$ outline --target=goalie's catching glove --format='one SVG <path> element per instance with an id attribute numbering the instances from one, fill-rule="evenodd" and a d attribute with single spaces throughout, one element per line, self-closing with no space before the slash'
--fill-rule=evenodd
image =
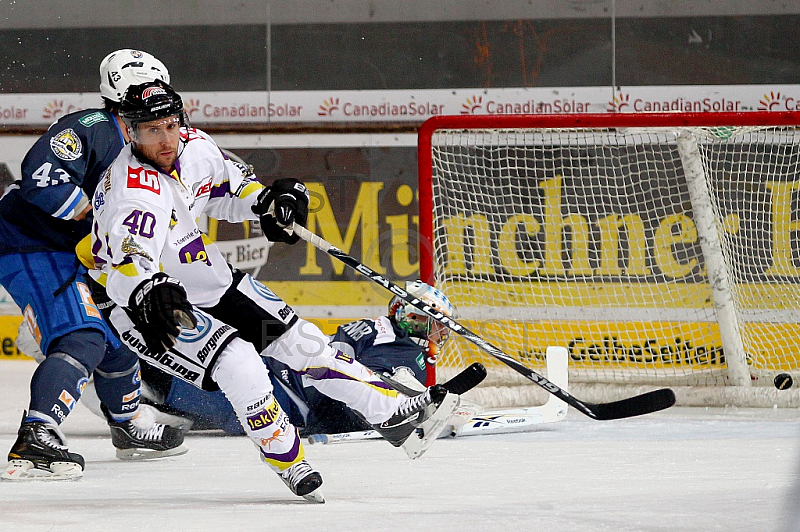
<path id="1" fill-rule="evenodd" d="M 305 227 L 308 216 L 309 192 L 303 184 L 294 178 L 283 178 L 275 181 L 261 192 L 256 202 L 252 207 L 252 211 L 259 216 L 262 230 L 266 238 L 272 242 L 282 242 L 293 244 L 299 241 L 299 236 L 294 234 L 291 227 L 293 222 Z"/>
<path id="2" fill-rule="evenodd" d="M 160 272 L 151 278 L 140 283 L 129 297 L 128 312 L 136 328 L 140 332 L 147 347 L 153 354 L 162 354 L 173 346 L 183 327 L 190 329 L 196 328 L 197 322 L 192 310 L 192 306 L 187 299 L 186 292 L 180 281 Z"/>

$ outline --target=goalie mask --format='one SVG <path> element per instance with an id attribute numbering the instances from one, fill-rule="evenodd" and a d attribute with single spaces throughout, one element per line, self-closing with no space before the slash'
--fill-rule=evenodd
<path id="1" fill-rule="evenodd" d="M 100 91 L 102 97 L 114 102 L 120 102 L 126 90 L 131 86 L 158 79 L 168 84 L 170 80 L 169 72 L 163 63 L 149 53 L 131 49 L 122 49 L 111 53 L 104 58 L 100 65 Z"/>
<path id="2" fill-rule="evenodd" d="M 394 296 L 390 302 L 388 315 L 398 327 L 408 332 L 410 336 L 429 341 L 429 347 L 435 347 L 434 351 L 439 351 L 449 337 L 451 330 L 398 296 Z M 439 290 L 421 281 L 406 282 L 406 291 L 437 311 L 449 317 L 453 316 L 454 308 L 449 299 Z"/>

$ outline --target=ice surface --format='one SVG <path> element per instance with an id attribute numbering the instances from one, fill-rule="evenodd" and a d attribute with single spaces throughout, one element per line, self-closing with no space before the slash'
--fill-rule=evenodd
<path id="1" fill-rule="evenodd" d="M 800 455 L 800 411 L 793 409 L 742 409 L 678 408 L 634 419 L 597 422 L 571 409 L 566 420 L 523 434 L 466 437 L 437 441 L 423 458 L 410 462 L 402 451 L 381 441 L 306 446 L 307 458 L 323 474 L 326 505 L 311 505 L 292 495 L 274 473 L 268 470 L 247 438 L 192 433 L 187 439 L 189 454 L 157 461 L 135 463 L 116 460 L 105 423 L 78 406 L 63 426 L 72 450 L 83 454 L 87 463 L 83 479 L 72 482 L 0 482 L 0 531 L 44 531 L 313 530 L 386 530 L 669 531 L 692 530 L 751 531 L 783 530 L 786 495 L 796 480 Z M 26 361 L 4 361 L 0 366 L 0 452 L 5 453 L 14 441 L 21 413 L 28 403 L 28 382 L 35 363 Z"/>

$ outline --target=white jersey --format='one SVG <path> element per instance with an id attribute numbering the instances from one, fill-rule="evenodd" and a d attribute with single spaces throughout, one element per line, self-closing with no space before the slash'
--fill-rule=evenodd
<path id="1" fill-rule="evenodd" d="M 130 144 L 125 147 L 103 177 L 95 192 L 93 200 L 94 218 L 92 236 L 92 253 L 96 266 L 103 273 L 94 275 L 106 288 L 109 297 L 119 305 L 127 306 L 131 294 L 140 283 L 161 271 L 180 280 L 186 289 L 189 302 L 200 307 L 209 307 L 216 304 L 232 282 L 231 272 L 222 253 L 200 230 L 196 221 L 201 214 L 233 222 L 256 218 L 251 209 L 264 186 L 244 176 L 241 169 L 223 155 L 216 143 L 199 129 L 183 129 L 181 134 L 185 144 L 170 175 L 138 160 L 132 153 Z"/>

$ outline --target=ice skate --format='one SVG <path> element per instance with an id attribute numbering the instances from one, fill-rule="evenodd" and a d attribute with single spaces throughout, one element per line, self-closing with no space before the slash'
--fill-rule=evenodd
<path id="1" fill-rule="evenodd" d="M 63 435 L 57 426 L 38 421 L 23 422 L 18 432 L 18 437 L 8 454 L 9 464 L 0 477 L 5 480 L 73 480 L 78 479 L 82 476 L 85 463 L 82 456 L 67 449 Z"/>
<path id="2" fill-rule="evenodd" d="M 183 443 L 184 437 L 184 432 L 176 428 L 157 422 L 148 410 L 141 410 L 138 416 L 130 420 L 122 422 L 113 421 L 104 409 L 111 432 L 112 443 L 116 448 L 116 455 L 119 460 L 142 460 L 153 459 L 184 454 L 189 450 Z"/>
<path id="3" fill-rule="evenodd" d="M 448 392 L 442 385 L 434 385 L 421 394 L 406 398 L 395 413 L 385 422 L 373 426 L 390 443 L 396 447 L 403 447 L 410 458 L 417 458 L 422 455 L 433 442 L 445 426 L 449 418 L 459 405 L 459 396 Z"/>
<path id="4" fill-rule="evenodd" d="M 321 503 L 325 502 L 323 494 L 319 488 L 322 484 L 322 478 L 320 474 L 311 467 L 305 459 L 294 464 L 284 471 L 278 473 L 281 478 L 294 494 L 302 497 L 310 502 Z"/>

